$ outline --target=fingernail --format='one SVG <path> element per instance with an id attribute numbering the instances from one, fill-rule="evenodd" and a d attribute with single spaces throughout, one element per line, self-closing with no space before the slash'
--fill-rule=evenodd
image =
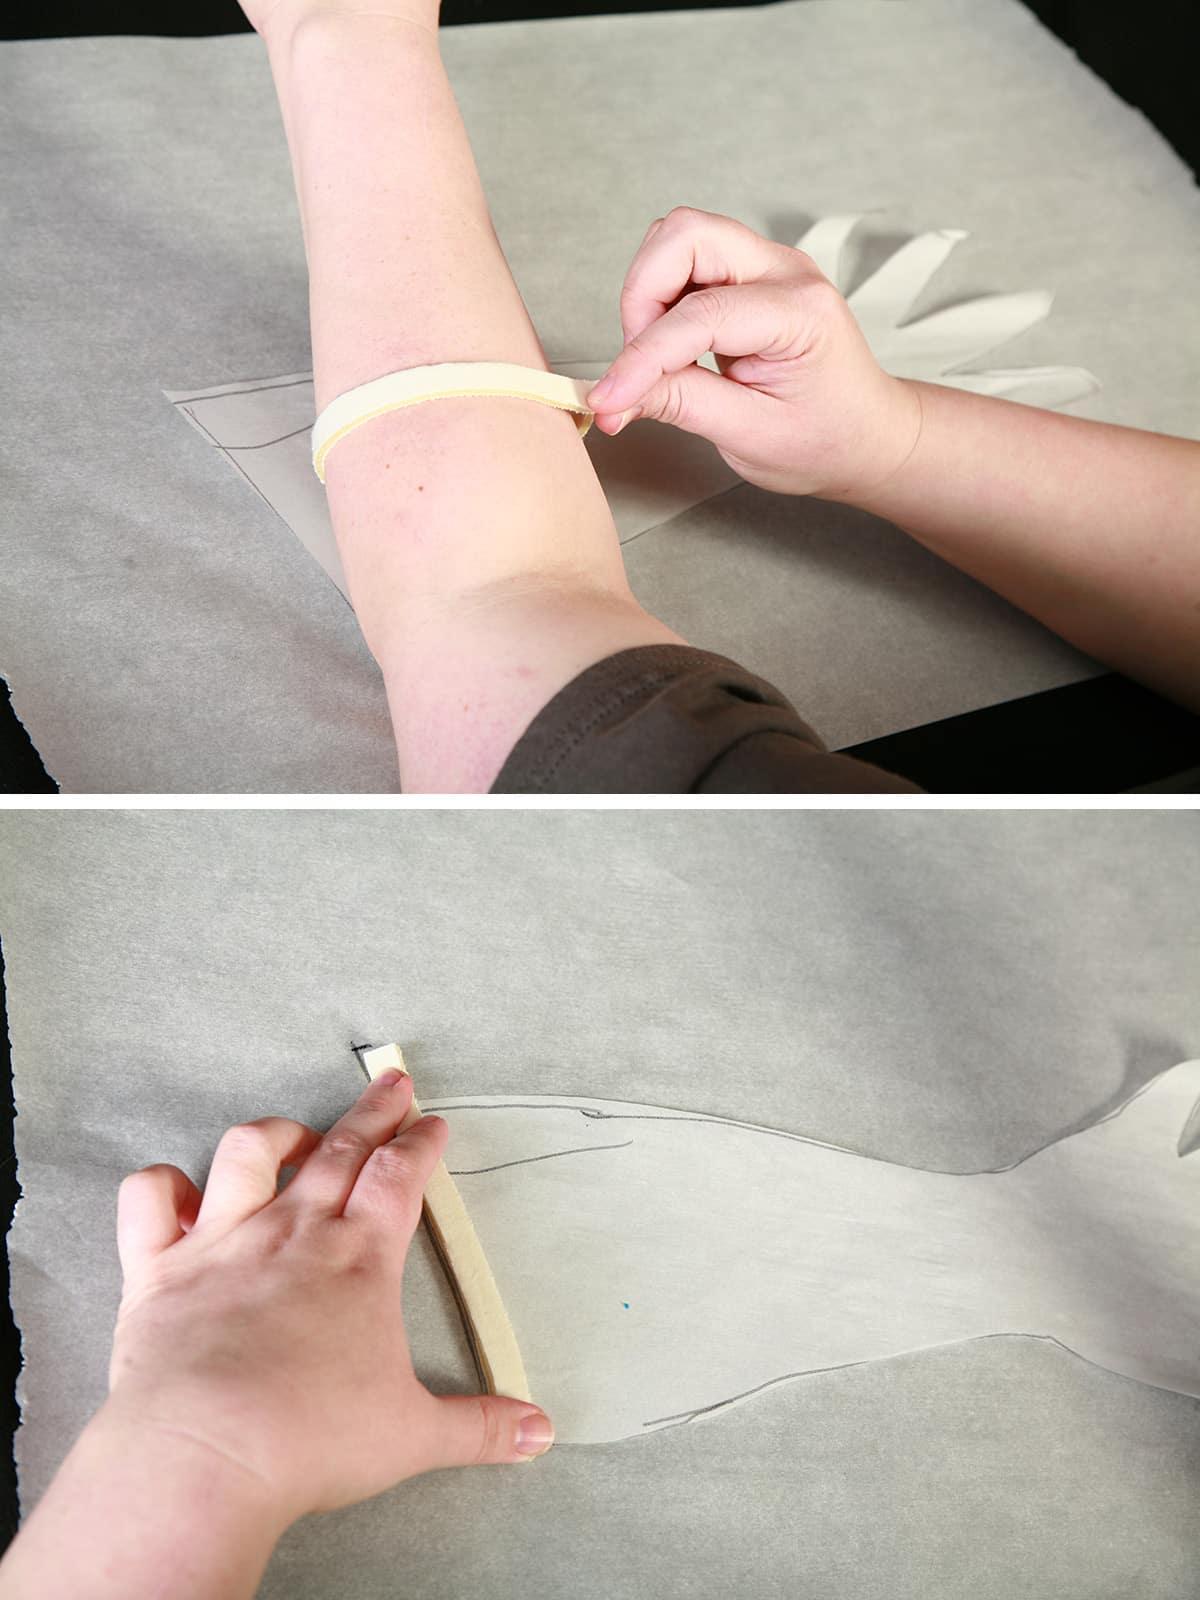
<path id="1" fill-rule="evenodd" d="M 593 409 L 598 409 L 605 399 L 612 394 L 615 388 L 615 383 L 613 379 L 607 377 L 598 382 L 588 393 L 588 404 Z"/>
<path id="2" fill-rule="evenodd" d="M 549 1419 L 543 1413 L 533 1412 L 520 1421 L 516 1442 L 516 1448 L 519 1453 L 530 1456 L 544 1453 L 554 1442 L 554 1431 Z"/>
<path id="3" fill-rule="evenodd" d="M 619 418 L 618 423 L 611 436 L 614 437 L 623 430 L 627 423 L 637 419 L 640 414 L 640 408 L 632 408 L 623 412 Z"/>
<path id="4" fill-rule="evenodd" d="M 396 1068 L 389 1068 L 377 1075 L 372 1081 L 373 1086 L 393 1086 L 409 1075 L 405 1072 Z"/>

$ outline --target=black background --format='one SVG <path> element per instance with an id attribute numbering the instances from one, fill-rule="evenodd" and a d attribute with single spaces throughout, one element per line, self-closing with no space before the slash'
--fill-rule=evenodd
<path id="1" fill-rule="evenodd" d="M 18 1420 L 15 1385 L 20 1363 L 20 1345 L 9 1299 L 9 1261 L 7 1247 L 0 1255 L 0 1288 L 4 1292 L 0 1310 L 0 1438 L 4 1447 L 0 1451 L 0 1548 L 6 1548 L 16 1528 L 17 1516 L 16 1476 L 12 1453 L 12 1442 Z M 18 1193 L 13 1138 L 12 1082 L 3 976 L 3 953 L 0 949 L 0 1049 L 4 1089 L 0 1101 L 0 1219 L 7 1235 Z"/>
<path id="2" fill-rule="evenodd" d="M 1108 676 L 871 742 L 857 750 L 931 789 L 971 792 L 1103 792 L 1161 780 L 1200 760 L 1200 722 L 1116 675 Z M 1200 124 L 1191 76 L 1200 57 L 1200 5 L 1185 3 L 1115 5 L 1093 0 L 1024 0 L 1027 5 L 1125 99 L 1143 110 L 1194 170 L 1200 169 Z M 22 15 L 14 8 L 0 25 L 0 38 L 56 37 L 95 34 L 208 35 L 248 30 L 235 0 L 168 8 L 106 0 L 51 0 Z M 6 1546 L 16 1526 L 16 1485 L 10 1445 L 17 1414 L 13 1394 L 20 1347 L 8 1302 L 8 1251 L 0 1253 L 3 1294 L 0 1315 L 0 1544 Z M 627 3 L 533 4 L 531 0 L 443 0 L 443 25 L 558 15 L 700 8 L 705 0 L 680 5 Z M 0 683 L 0 793 L 48 792 L 54 787 L 19 725 Z M 0 1224 L 6 1232 L 18 1192 L 12 1141 L 12 1093 L 0 951 Z"/>

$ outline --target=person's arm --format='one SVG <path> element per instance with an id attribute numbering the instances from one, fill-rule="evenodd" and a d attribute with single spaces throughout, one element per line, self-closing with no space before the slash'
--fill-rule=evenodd
<path id="1" fill-rule="evenodd" d="M 203 1194 L 175 1166 L 152 1166 L 125 1179 L 119 1195 L 117 1238 L 125 1281 L 110 1364 L 110 1393 L 0 1562 L 0 1600 L 123 1600 L 162 1595 L 174 1600 L 249 1600 L 278 1539 L 299 1517 L 364 1500 L 415 1474 L 436 1468 L 518 1462 L 549 1449 L 554 1434 L 546 1414 L 526 1400 L 494 1395 L 436 1397 L 419 1382 L 411 1363 L 401 1314 L 404 1256 L 419 1219 L 424 1188 L 447 1143 L 446 1122 L 426 1116 L 397 1133 L 413 1099 L 410 1078 L 394 1070 L 380 1075 L 325 1137 L 292 1120 L 273 1116 L 230 1129 L 218 1146 Z M 281 1194 L 276 1189 L 284 1166 L 297 1171 Z"/>
<path id="2" fill-rule="evenodd" d="M 356 614 L 386 682 L 405 789 L 485 790 L 537 710 L 584 668 L 626 646 L 678 641 L 678 636 L 644 611 L 629 591 L 612 514 L 571 415 L 535 403 L 506 397 L 440 399 L 382 416 L 352 431 L 329 454 L 325 477 L 330 513 Z M 243 7 L 265 38 L 290 148 L 308 258 L 315 397 L 318 414 L 338 394 L 397 369 L 455 361 L 506 361 L 546 369 L 545 356 L 495 233 L 466 132 L 438 50 L 438 0 L 387 0 L 365 15 L 336 0 L 318 12 L 301 0 L 279 7 L 264 20 L 249 1 Z"/>
<path id="3" fill-rule="evenodd" d="M 932 384 L 909 383 L 920 398 L 923 416 L 919 439 L 907 461 L 877 489 L 841 498 L 902 528 L 939 556 L 986 584 L 1081 650 L 1191 707 L 1200 711 L 1200 442 L 1100 423 Z"/>
<path id="4" fill-rule="evenodd" d="M 251 1600 L 287 1520 L 267 1486 L 233 1462 L 184 1434 L 146 1427 L 106 1405 L 90 1421 L 0 1564 L 0 1596 L 5 1600 L 113 1600 L 162 1595 L 177 1600 Z"/>
<path id="5" fill-rule="evenodd" d="M 840 500 L 887 519 L 1093 656 L 1193 707 L 1200 707 L 1200 442 L 1075 418 L 1013 402 L 889 376 L 879 368 L 845 300 L 805 253 L 764 238 L 730 217 L 679 207 L 652 228 L 626 274 L 621 303 L 626 345 L 588 401 L 602 409 L 595 426 L 612 435 L 622 418 L 660 420 L 708 438 L 742 477 L 772 491 Z M 709 349 L 717 356 L 719 375 L 694 364 Z"/>

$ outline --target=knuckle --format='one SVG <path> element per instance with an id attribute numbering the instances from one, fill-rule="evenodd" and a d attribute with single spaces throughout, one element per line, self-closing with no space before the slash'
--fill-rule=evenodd
<path id="1" fill-rule="evenodd" d="M 657 324 L 652 324 L 629 340 L 622 352 L 623 362 L 620 370 L 625 377 L 631 377 L 645 385 L 662 371 L 662 356 L 655 353 L 655 345 L 658 341 Z M 634 360 L 629 359 L 632 352 Z"/>
<path id="2" fill-rule="evenodd" d="M 812 258 L 790 246 L 778 245 L 778 257 L 762 272 L 760 281 L 767 284 L 778 284 L 790 287 L 812 280 L 823 279 L 823 275 Z"/>
<path id="3" fill-rule="evenodd" d="M 625 282 L 620 295 L 619 306 L 623 316 L 632 309 L 634 301 L 638 293 L 638 285 L 640 274 L 631 271 Z"/>
<path id="4" fill-rule="evenodd" d="M 228 1129 L 219 1142 L 219 1147 L 225 1155 L 231 1155 L 236 1159 L 256 1160 L 271 1150 L 270 1140 L 265 1128 L 256 1123 L 238 1124 Z"/>
<path id="5" fill-rule="evenodd" d="M 788 247 L 788 255 L 784 260 L 789 262 L 793 269 L 815 279 L 823 278 L 824 276 L 813 257 L 797 247 Z"/>
<path id="6" fill-rule="evenodd" d="M 693 225 L 703 220 L 708 215 L 696 208 L 681 205 L 672 208 L 663 220 L 666 225 L 685 226 Z"/>
<path id="7" fill-rule="evenodd" d="M 340 1129 L 327 1134 L 322 1142 L 322 1153 L 334 1159 L 346 1161 L 361 1160 L 371 1154 L 371 1146 L 363 1135 L 350 1129 Z"/>
<path id="8" fill-rule="evenodd" d="M 415 1178 L 416 1164 L 411 1153 L 399 1144 L 392 1142 L 378 1147 L 371 1156 L 371 1161 L 387 1182 L 406 1184 Z"/>
<path id="9" fill-rule="evenodd" d="M 825 317 L 840 315 L 847 303 L 836 287 L 824 276 L 814 278 L 800 285 L 799 292 L 811 313 Z"/>
<path id="10" fill-rule="evenodd" d="M 667 425 L 678 426 L 684 417 L 685 403 L 681 383 L 670 377 L 665 383 L 660 403 L 657 411 L 658 419 Z"/>
<path id="11" fill-rule="evenodd" d="M 635 337 L 639 339 L 660 319 L 658 309 L 646 309 L 646 300 L 639 285 L 635 283 L 621 295 L 621 333 L 622 343 L 621 356 L 633 344 Z M 645 349 L 645 344 L 638 344 L 637 349 Z M 630 337 L 635 327 L 639 331 Z"/>
<path id="12" fill-rule="evenodd" d="M 304 1233 L 309 1225 L 306 1218 L 284 1208 L 270 1207 L 258 1223 L 259 1236 L 258 1243 L 268 1254 L 276 1254 L 289 1247 L 296 1238 Z"/>
<path id="13" fill-rule="evenodd" d="M 687 320 L 706 325 L 710 325 L 719 321 L 724 312 L 724 299 L 720 289 L 705 287 L 693 291 L 684 296 L 676 308 L 677 312 Z"/>
<path id="14" fill-rule="evenodd" d="M 488 1403 L 487 1396 L 476 1396 L 481 1415 L 480 1440 L 479 1448 L 474 1460 L 474 1465 L 490 1461 L 501 1453 L 501 1426 L 497 1409 Z"/>

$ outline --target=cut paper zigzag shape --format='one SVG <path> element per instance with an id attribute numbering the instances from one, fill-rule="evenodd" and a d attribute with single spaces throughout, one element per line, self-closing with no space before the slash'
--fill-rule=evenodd
<path id="1" fill-rule="evenodd" d="M 902 320 L 964 233 L 945 229 L 919 235 L 902 246 L 847 298 L 882 366 L 895 373 L 1045 406 L 1063 405 L 1099 388 L 1093 375 L 1075 367 L 1034 367 L 965 372 L 960 369 L 1032 327 L 1048 314 L 1053 296 L 1042 290 L 987 296 L 963 302 L 907 324 Z M 308 443 L 315 417 L 311 371 L 163 393 L 208 441 L 222 452 L 293 531 L 345 595 L 346 586 L 331 527 L 324 490 L 312 470 Z M 613 439 L 592 428 L 584 442 L 606 495 L 622 542 L 626 544 L 742 482 L 705 440 L 671 428 L 630 427 Z M 797 242 L 844 291 L 843 262 L 846 244 L 862 216 L 847 214 L 820 219 Z M 550 368 L 567 376 L 594 382 L 605 370 L 615 350 L 587 359 L 547 358 Z M 698 364 L 718 370 L 711 353 Z"/>
<path id="2" fill-rule="evenodd" d="M 1180 1159 L 1200 1143 L 1200 1058 L 1162 1074 L 1104 1119 L 1000 1171 L 962 1174 L 914 1169 L 771 1128 L 670 1108 L 576 1097 L 458 1097 L 427 1105 L 451 1125 L 448 1159 L 512 1318 L 534 1396 L 549 1410 L 561 1442 L 610 1442 L 711 1416 L 807 1374 L 966 1341 L 1021 1334 L 1048 1340 L 1113 1373 L 1195 1397 L 1200 1389 L 1200 1159 Z"/>
<path id="3" fill-rule="evenodd" d="M 911 238 L 846 298 L 880 365 L 894 374 L 1049 407 L 1066 404 L 1098 390 L 1098 380 L 1084 368 L 1059 366 L 1000 369 L 971 373 L 960 370 L 1044 320 L 1052 306 L 1053 294 L 1041 290 L 992 295 L 961 302 L 905 324 L 904 318 L 956 245 L 970 235 L 960 230 L 940 229 Z M 844 294 L 843 257 L 848 238 L 862 218 L 859 213 L 822 218 L 797 243 Z"/>

